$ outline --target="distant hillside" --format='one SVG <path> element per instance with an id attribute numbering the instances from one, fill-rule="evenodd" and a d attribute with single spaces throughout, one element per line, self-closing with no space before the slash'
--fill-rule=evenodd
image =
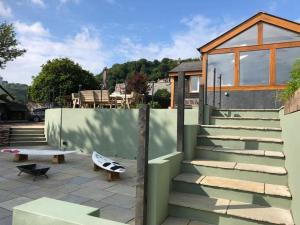
<path id="1" fill-rule="evenodd" d="M 137 61 L 132 61 L 121 64 L 115 64 L 110 68 L 108 68 L 108 84 L 110 91 L 113 91 L 116 83 L 123 83 L 126 78 L 138 73 L 147 74 L 149 81 L 155 81 L 159 79 L 168 78 L 168 72 L 177 65 L 179 64 L 179 60 L 176 60 L 165 58 L 160 61 L 159 60 L 149 61 L 145 59 L 141 59 Z M 102 73 L 96 75 L 97 80 L 101 83 L 102 81 Z M 199 59 L 187 59 L 181 61 L 190 61 L 197 60 Z"/>
<path id="2" fill-rule="evenodd" d="M 2 85 L 14 98 L 15 96 L 16 101 L 22 103 L 26 103 L 27 101 L 27 94 L 28 86 L 26 84 L 12 83 L 3 83 Z"/>

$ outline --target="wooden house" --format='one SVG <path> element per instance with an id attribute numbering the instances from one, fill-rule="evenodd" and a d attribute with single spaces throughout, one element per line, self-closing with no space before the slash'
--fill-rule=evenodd
<path id="1" fill-rule="evenodd" d="M 207 91 L 206 98 L 208 104 L 212 105 L 214 70 L 215 68 L 217 78 L 221 73 L 221 95 L 215 94 L 221 97 L 216 99 L 216 103 L 221 102 L 221 108 L 279 108 L 282 104 L 280 100 L 280 92 L 286 88 L 286 84 L 290 77 L 290 72 L 293 65 L 297 59 L 300 59 L 300 24 L 296 22 L 281 18 L 264 12 L 260 12 L 211 41 L 199 48 L 198 50 L 201 54 L 201 82 Z M 215 85 L 219 86 L 218 78 Z"/>

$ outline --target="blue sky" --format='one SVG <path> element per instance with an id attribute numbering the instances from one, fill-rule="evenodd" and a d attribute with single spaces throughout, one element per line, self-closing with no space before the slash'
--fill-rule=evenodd
<path id="1" fill-rule="evenodd" d="M 234 26 L 258 12 L 263 11 L 292 20 L 300 21 L 300 5 L 298 0 L 212 0 L 208 1 L 192 0 L 112 0 L 0 0 L 0 20 L 14 23 L 20 45 L 27 49 L 27 53 L 13 62 L 9 63 L 6 69 L 1 71 L 0 75 L 10 82 L 17 82 L 30 84 L 33 76 L 37 75 L 40 70 L 40 66 L 49 59 L 60 57 L 68 57 L 79 63 L 86 69 L 98 74 L 106 66 L 110 66 L 114 64 L 144 58 L 151 60 L 167 57 L 176 59 L 180 58 L 199 57 L 197 48 Z"/>

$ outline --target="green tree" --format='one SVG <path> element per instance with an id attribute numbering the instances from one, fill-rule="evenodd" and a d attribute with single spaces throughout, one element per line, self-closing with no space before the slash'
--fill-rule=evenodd
<path id="1" fill-rule="evenodd" d="M 293 65 L 292 69 L 290 72 L 290 79 L 287 84 L 287 88 L 282 92 L 281 97 L 283 101 L 287 101 L 295 92 L 296 91 L 300 88 L 300 59 L 297 59 Z"/>
<path id="2" fill-rule="evenodd" d="M 4 22 L 0 24 L 0 68 L 3 69 L 5 68 L 7 62 L 12 61 L 16 58 L 24 54 L 27 51 L 24 49 L 19 49 L 18 47 L 18 43 L 16 39 L 16 34 L 14 30 L 14 28 L 12 24 L 8 24 Z"/>
<path id="3" fill-rule="evenodd" d="M 47 102 L 50 100 L 58 104 L 60 101 L 59 96 L 71 95 L 71 93 L 77 93 L 80 85 L 82 86 L 82 90 L 95 89 L 99 89 L 99 84 L 93 75 L 89 71 L 85 70 L 78 64 L 67 58 L 60 58 L 58 59 L 49 60 L 46 64 L 42 65 L 42 68 L 40 72 L 34 79 L 32 85 L 29 90 L 30 97 L 33 101 L 42 102 Z"/>

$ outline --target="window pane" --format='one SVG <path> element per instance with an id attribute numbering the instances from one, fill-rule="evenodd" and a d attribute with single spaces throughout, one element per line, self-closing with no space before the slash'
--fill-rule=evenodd
<path id="1" fill-rule="evenodd" d="M 296 47 L 294 48 L 289 48 L 277 49 L 276 60 L 276 83 L 279 84 L 284 84 L 289 80 L 290 76 L 290 72 L 295 61 L 300 59 L 300 47 Z"/>
<path id="2" fill-rule="evenodd" d="M 190 92 L 199 92 L 199 80 L 200 82 L 199 76 L 190 76 Z"/>
<path id="3" fill-rule="evenodd" d="M 289 42 L 294 41 L 300 41 L 300 34 L 277 27 L 269 24 L 264 23 L 263 26 L 264 31 L 263 34 L 263 42 L 266 43 Z"/>
<path id="4" fill-rule="evenodd" d="M 270 62 L 269 50 L 264 50 L 260 51 L 240 52 L 240 85 L 268 85 L 269 83 L 269 60 Z"/>
<path id="5" fill-rule="evenodd" d="M 228 53 L 226 54 L 222 54 L 208 55 L 208 76 L 207 78 L 208 86 L 213 86 L 213 71 L 215 67 L 216 69 L 216 85 L 219 85 L 217 78 L 221 73 L 222 75 L 222 86 L 231 86 L 233 85 L 234 69 L 234 54 L 232 53 Z"/>
<path id="6" fill-rule="evenodd" d="M 255 45 L 257 45 L 257 25 L 253 26 L 247 30 L 243 32 L 237 36 L 224 43 L 217 48 L 225 48 L 242 46 Z"/>

